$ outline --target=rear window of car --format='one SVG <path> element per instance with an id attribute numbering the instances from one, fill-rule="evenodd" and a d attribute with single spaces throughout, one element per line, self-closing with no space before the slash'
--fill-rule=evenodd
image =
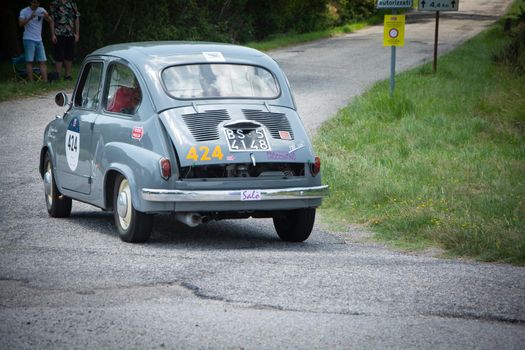
<path id="1" fill-rule="evenodd" d="M 171 96 L 178 99 L 213 98 L 260 98 L 269 99 L 278 97 L 280 93 L 279 85 L 271 72 L 262 67 L 249 65 L 216 63 L 209 64 L 197 64 L 173 66 L 165 69 L 162 74 L 162 79 L 166 89 Z"/>

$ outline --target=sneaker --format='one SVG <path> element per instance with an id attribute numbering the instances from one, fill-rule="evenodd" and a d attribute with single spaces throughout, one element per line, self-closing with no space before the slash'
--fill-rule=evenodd
<path id="1" fill-rule="evenodd" d="M 68 81 L 72 81 L 72 77 L 70 76 L 66 76 L 65 75 L 64 80 Z"/>

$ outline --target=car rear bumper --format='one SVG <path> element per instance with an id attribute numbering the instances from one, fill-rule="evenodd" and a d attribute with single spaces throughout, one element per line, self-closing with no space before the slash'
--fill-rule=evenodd
<path id="1" fill-rule="evenodd" d="M 142 188 L 142 198 L 147 201 L 160 202 L 239 202 L 293 200 L 302 199 L 321 199 L 329 194 L 328 185 L 321 186 L 286 188 L 281 189 L 239 190 L 176 190 L 154 189 Z"/>

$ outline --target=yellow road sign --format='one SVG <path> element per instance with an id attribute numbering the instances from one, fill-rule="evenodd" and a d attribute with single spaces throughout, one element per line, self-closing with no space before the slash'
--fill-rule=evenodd
<path id="1" fill-rule="evenodd" d="M 405 20 L 405 15 L 384 15 L 384 46 L 404 46 Z"/>

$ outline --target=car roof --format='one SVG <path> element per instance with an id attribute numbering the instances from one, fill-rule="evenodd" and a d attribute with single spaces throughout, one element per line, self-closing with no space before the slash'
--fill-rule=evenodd
<path id="1" fill-rule="evenodd" d="M 228 61 L 251 61 L 255 63 L 260 60 L 265 61 L 266 55 L 259 51 L 251 48 L 231 44 L 200 42 L 172 41 L 166 41 L 162 42 L 143 42 L 116 44 L 104 47 L 93 52 L 89 55 L 103 55 L 119 57 L 139 65 L 142 64 L 157 65 L 163 67 L 171 65 L 190 63 L 194 63 L 202 61 L 206 61 L 202 53 L 217 52 L 221 52 L 224 58 Z"/>
<path id="2" fill-rule="evenodd" d="M 281 105 L 293 106 L 293 99 L 287 90 L 286 79 L 275 61 L 264 53 L 251 48 L 231 44 L 202 42 L 176 41 L 165 41 L 161 42 L 139 42 L 110 45 L 97 50 L 86 57 L 109 56 L 119 58 L 128 62 L 140 71 L 153 95 L 154 102 L 157 110 L 163 110 L 171 107 L 175 107 L 178 103 L 164 93 L 159 93 L 163 90 L 160 78 L 160 74 L 164 68 L 180 64 L 220 62 L 242 64 L 259 65 L 268 69 L 274 73 L 281 87 L 281 95 L 276 102 Z"/>

